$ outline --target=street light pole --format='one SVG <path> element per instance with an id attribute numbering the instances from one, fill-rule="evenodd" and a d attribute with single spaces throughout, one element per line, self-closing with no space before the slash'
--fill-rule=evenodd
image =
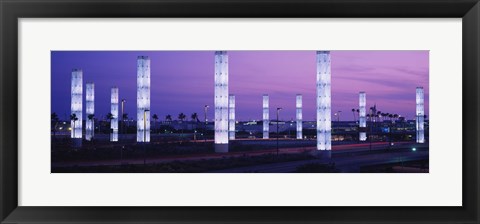
<path id="1" fill-rule="evenodd" d="M 372 136 L 371 140 L 373 140 L 373 134 L 375 126 L 373 115 L 373 107 L 370 107 L 369 111 L 370 117 L 370 129 L 372 133 L 371 134 L 371 138 Z M 370 142 L 371 144 L 371 141 Z"/>
<path id="2" fill-rule="evenodd" d="M 277 142 L 277 157 L 279 154 L 279 111 L 283 109 L 281 108 L 277 108 L 277 140 L 276 138 Z"/>
<path id="3" fill-rule="evenodd" d="M 206 144 L 206 140 L 207 124 L 207 111 L 209 107 L 210 106 L 206 105 L 204 107 L 204 122 L 205 120 L 204 127 L 204 141 Z"/>
<path id="4" fill-rule="evenodd" d="M 124 104 L 126 101 L 127 100 L 123 99 L 121 101 L 121 117 L 122 115 L 121 122 L 122 132 L 125 133 L 124 116 L 123 118 L 124 112 Z M 122 164 L 123 156 L 123 147 L 124 149 L 123 145 L 120 149 L 120 165 Z"/>
<path id="5" fill-rule="evenodd" d="M 419 118 L 420 114 L 419 112 L 416 116 L 416 130 L 415 143 L 417 143 L 417 141 L 419 133 Z"/>
<path id="6" fill-rule="evenodd" d="M 122 130 L 125 135 L 126 131 L 125 133 L 125 127 L 124 112 L 124 103 L 126 103 L 126 100 L 124 99 L 122 99 L 121 104 L 121 112 L 122 120 L 121 118 L 122 124 L 123 130 Z"/>
<path id="7" fill-rule="evenodd" d="M 147 124 L 146 119 L 146 112 L 147 112 L 151 111 L 147 109 L 145 110 L 144 111 L 144 142 L 146 142 L 146 122 Z"/>
<path id="8" fill-rule="evenodd" d="M 143 129 L 144 133 L 144 142 L 143 140 L 144 148 L 144 165 L 146 165 L 146 112 L 151 111 L 147 109 L 148 110 L 144 110 L 144 131 Z"/>

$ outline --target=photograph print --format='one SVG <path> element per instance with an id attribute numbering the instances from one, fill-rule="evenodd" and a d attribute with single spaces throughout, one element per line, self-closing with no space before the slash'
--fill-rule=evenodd
<path id="1" fill-rule="evenodd" d="M 319 50 L 315 51 L 251 50 L 227 50 L 214 51 L 51 51 L 51 173 L 429 173 L 429 50 Z"/>

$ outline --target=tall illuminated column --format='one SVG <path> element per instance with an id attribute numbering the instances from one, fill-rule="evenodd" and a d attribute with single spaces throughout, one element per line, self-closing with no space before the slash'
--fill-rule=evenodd
<path id="1" fill-rule="evenodd" d="M 269 137 L 269 98 L 268 94 L 264 94 L 263 97 L 263 139 L 268 139 Z"/>
<path id="2" fill-rule="evenodd" d="M 119 90 L 117 87 L 113 87 L 111 90 L 111 112 L 112 116 L 111 123 L 111 128 L 110 141 L 114 142 L 118 141 L 118 119 L 119 111 L 118 113 L 119 103 L 119 99 L 118 101 L 119 95 Z"/>
<path id="3" fill-rule="evenodd" d="M 75 114 L 77 120 L 71 120 L 71 138 L 78 139 L 82 140 L 82 108 L 83 86 L 83 73 L 81 69 L 73 69 L 72 73 L 71 86 L 71 115 Z"/>
<path id="4" fill-rule="evenodd" d="M 417 131 L 416 138 L 416 142 L 419 143 L 425 143 L 424 134 L 424 91 L 423 87 L 417 87 L 416 90 L 416 133 Z"/>
<path id="5" fill-rule="evenodd" d="M 94 115 L 94 83 L 86 83 L 86 132 L 86 140 L 91 141 L 94 135 L 94 120 L 89 118 L 92 115 Z"/>
<path id="6" fill-rule="evenodd" d="M 303 127 L 302 120 L 302 96 L 301 94 L 297 94 L 296 97 L 296 134 L 297 132 L 296 137 L 298 139 L 302 139 L 303 137 L 302 131 Z"/>
<path id="7" fill-rule="evenodd" d="M 214 102 L 215 108 L 215 121 L 214 125 L 215 135 L 215 152 L 228 152 L 228 101 L 229 97 L 228 86 L 228 56 L 226 51 L 215 51 L 215 75 L 214 79 L 215 87 L 214 95 L 215 94 Z"/>
<path id="8" fill-rule="evenodd" d="M 362 141 L 366 141 L 366 138 L 367 140 L 365 129 L 366 131 L 366 93 L 364 92 L 360 92 L 359 95 L 359 129 L 361 130 L 359 133 L 359 140 Z"/>
<path id="9" fill-rule="evenodd" d="M 229 140 L 234 140 L 235 138 L 235 124 L 236 126 L 235 119 L 235 95 L 231 94 L 229 96 Z"/>
<path id="10" fill-rule="evenodd" d="M 317 100 L 316 98 L 317 106 L 317 149 L 319 154 L 327 158 L 331 158 L 331 60 L 330 51 L 317 51 L 316 55 L 317 65 L 317 75 L 316 84 Z"/>
<path id="11" fill-rule="evenodd" d="M 150 60 L 148 56 L 138 56 L 137 61 L 137 142 L 150 142 Z"/>

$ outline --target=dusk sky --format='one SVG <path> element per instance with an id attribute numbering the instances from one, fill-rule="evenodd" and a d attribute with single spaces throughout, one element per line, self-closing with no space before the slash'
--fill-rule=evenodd
<path id="1" fill-rule="evenodd" d="M 85 82 L 95 82 L 95 117 L 103 119 L 110 110 L 110 89 L 114 86 L 119 87 L 119 99 L 126 99 L 125 110 L 129 117 L 136 119 L 136 64 L 137 56 L 149 56 L 151 61 L 151 113 L 158 115 L 161 121 L 169 113 L 175 120 L 182 111 L 189 118 L 195 111 L 203 120 L 205 104 L 209 105 L 208 120 L 214 119 L 214 51 L 51 51 L 52 112 L 58 113 L 60 119 L 65 119 L 70 113 L 71 69 L 78 68 L 83 70 L 84 105 L 83 110 L 85 115 Z M 365 91 L 367 95 L 367 108 L 376 104 L 379 111 L 398 114 L 414 120 L 415 112 L 415 92 L 417 85 L 425 88 L 425 113 L 429 116 L 429 51 L 331 51 L 332 70 L 332 120 L 337 118 L 333 115 L 336 111 L 342 111 L 340 120 L 353 120 L 352 108 L 358 108 L 358 91 Z M 295 94 L 303 94 L 303 116 L 306 121 L 315 121 L 316 51 L 228 51 L 229 59 L 229 94 L 236 94 L 236 120 L 262 120 L 262 94 L 270 94 L 270 118 L 275 119 L 275 108 L 282 107 L 280 119 L 285 120 L 295 119 Z"/>

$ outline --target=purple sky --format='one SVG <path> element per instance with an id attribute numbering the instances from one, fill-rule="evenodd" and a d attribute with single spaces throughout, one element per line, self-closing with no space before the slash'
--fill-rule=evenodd
<path id="1" fill-rule="evenodd" d="M 126 99 L 125 112 L 131 117 L 136 117 L 136 57 L 142 55 L 149 56 L 151 60 L 151 106 L 152 114 L 157 114 L 162 121 L 168 113 L 176 119 L 181 111 L 189 117 L 196 111 L 201 119 L 204 115 L 203 109 L 205 104 L 210 105 L 208 116 L 209 120 L 213 119 L 214 71 L 214 51 L 51 51 L 52 85 L 52 112 L 56 112 L 62 120 L 70 113 L 70 96 L 71 72 L 73 68 L 83 68 L 84 94 L 86 82 L 95 82 L 95 114 L 97 118 L 104 117 L 110 110 L 110 87 L 119 86 L 120 99 Z M 375 103 L 381 112 L 396 113 L 411 119 L 415 114 L 415 88 L 422 85 L 425 90 L 425 114 L 429 114 L 428 102 L 429 86 L 429 51 L 331 51 L 332 69 L 332 114 L 337 111 L 342 111 L 340 120 L 353 120 L 351 108 L 358 108 L 358 91 L 367 92 L 367 109 Z M 315 51 L 229 51 L 229 92 L 236 95 L 236 120 L 262 119 L 262 94 L 270 94 L 270 117 L 274 118 L 275 108 L 282 107 L 281 119 L 286 120 L 295 119 L 295 94 L 303 94 L 303 112 L 304 120 L 315 120 L 315 105 L 316 55 Z"/>

